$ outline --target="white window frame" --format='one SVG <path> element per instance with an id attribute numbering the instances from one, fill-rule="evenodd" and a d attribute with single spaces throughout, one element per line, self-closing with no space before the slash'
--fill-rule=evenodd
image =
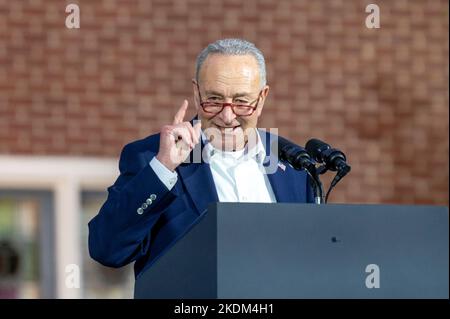
<path id="1" fill-rule="evenodd" d="M 103 191 L 114 182 L 119 173 L 117 159 L 85 157 L 17 155 L 0 155 L 0 189 L 35 190 L 49 190 L 53 192 L 55 213 L 54 232 L 55 243 L 56 293 L 56 298 L 82 298 L 82 249 L 79 237 L 81 227 L 87 227 L 87 225 L 80 225 L 81 215 L 81 191 Z M 77 264 L 80 270 L 80 289 L 66 287 L 66 265 Z"/>

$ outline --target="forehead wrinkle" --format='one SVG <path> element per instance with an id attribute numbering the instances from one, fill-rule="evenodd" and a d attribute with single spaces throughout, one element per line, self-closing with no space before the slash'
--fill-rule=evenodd
<path id="1" fill-rule="evenodd" d="M 241 77 L 250 78 L 248 79 L 253 78 L 256 74 L 257 73 L 248 66 L 242 66 L 242 67 L 230 65 L 231 66 L 224 66 L 214 70 L 214 74 L 215 72 L 217 76 L 222 76 L 231 78 L 235 77 L 239 78 Z"/>
<path id="2" fill-rule="evenodd" d="M 218 74 L 216 80 L 219 82 L 223 82 L 224 84 L 228 84 L 227 82 L 233 81 L 233 83 L 231 84 L 238 85 L 246 85 L 250 84 L 251 80 L 248 77 L 241 75 L 234 76 L 230 75 L 222 74 Z"/>
<path id="3" fill-rule="evenodd" d="M 238 76 L 234 77 L 218 76 L 215 82 L 224 86 L 231 87 L 251 87 L 251 85 L 248 80 L 244 77 L 240 77 Z"/>
<path id="4" fill-rule="evenodd" d="M 214 81 L 213 85 L 206 85 L 205 91 L 209 92 L 213 92 L 222 93 L 222 95 L 233 95 L 233 96 L 237 93 L 245 92 L 249 93 L 252 92 L 252 86 L 246 78 L 238 76 L 234 77 L 228 77 L 223 75 L 219 75 Z"/>
<path id="5" fill-rule="evenodd" d="M 259 74 L 259 70 L 256 59 L 252 56 L 247 55 L 239 56 L 229 56 L 217 54 L 212 54 L 206 59 L 204 64 L 200 70 L 200 82 L 204 81 L 204 88 L 213 91 L 219 91 L 219 89 L 225 93 L 232 93 L 245 91 L 252 92 L 259 89 L 260 78 Z"/>

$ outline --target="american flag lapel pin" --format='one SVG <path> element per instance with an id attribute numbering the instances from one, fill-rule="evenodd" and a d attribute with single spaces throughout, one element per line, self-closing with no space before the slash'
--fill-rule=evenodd
<path id="1" fill-rule="evenodd" d="M 286 166 L 280 162 L 278 163 L 278 167 L 280 167 L 284 172 L 286 168 Z"/>

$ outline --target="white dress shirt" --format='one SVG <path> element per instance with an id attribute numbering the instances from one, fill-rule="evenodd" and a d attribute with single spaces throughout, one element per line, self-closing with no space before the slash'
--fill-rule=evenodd
<path id="1" fill-rule="evenodd" d="M 201 133 L 206 149 L 203 153 L 205 157 L 204 160 L 209 163 L 214 182 L 218 196 L 220 202 L 267 202 L 265 203 L 277 202 L 267 175 L 264 172 L 263 164 L 266 152 L 257 130 L 257 144 L 249 150 L 247 145 L 243 150 L 232 152 L 224 152 L 213 147 L 206 139 L 205 134 Z M 172 172 L 161 163 L 155 157 L 150 161 L 150 165 L 156 174 L 169 190 L 174 186 L 177 180 L 177 172 Z"/>

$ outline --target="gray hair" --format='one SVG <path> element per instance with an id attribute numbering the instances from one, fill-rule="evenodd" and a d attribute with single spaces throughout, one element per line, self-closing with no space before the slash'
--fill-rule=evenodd
<path id="1" fill-rule="evenodd" d="M 252 43 L 242 39 L 231 38 L 229 39 L 222 39 L 210 44 L 205 48 L 201 52 L 198 56 L 196 62 L 196 81 L 199 82 L 199 74 L 201 67 L 209 54 L 217 53 L 227 55 L 253 55 L 255 58 L 259 67 L 260 79 L 261 87 L 266 86 L 266 75 L 265 60 L 263 55 L 261 51 Z"/>

